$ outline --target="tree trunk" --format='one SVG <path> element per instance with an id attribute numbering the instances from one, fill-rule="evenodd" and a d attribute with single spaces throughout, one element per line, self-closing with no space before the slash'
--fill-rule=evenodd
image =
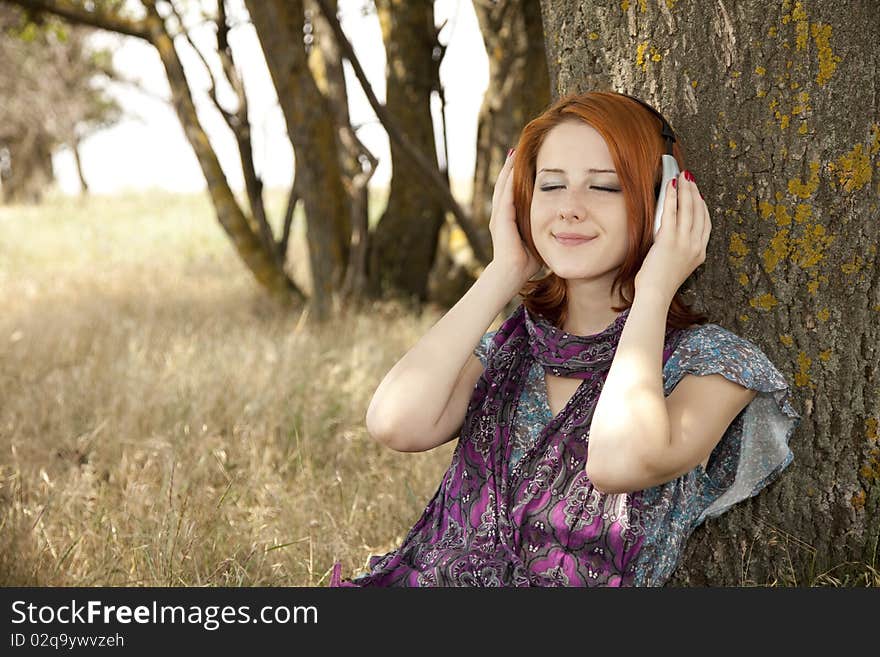
<path id="1" fill-rule="evenodd" d="M 41 131 L 30 131 L 6 143 L 8 151 L 8 169 L 3 171 L 2 189 L 4 203 L 17 203 L 38 204 L 49 187 L 55 180 L 51 156 L 52 143 L 50 135 Z"/>
<path id="2" fill-rule="evenodd" d="M 305 211 L 312 286 L 312 311 L 317 320 L 328 319 L 334 292 L 342 283 L 347 262 L 351 232 L 350 204 L 342 182 L 333 114 L 317 86 L 309 68 L 303 36 L 304 20 L 303 0 L 246 0 L 246 5 L 256 29 L 286 122 L 289 137 L 295 149 L 297 186 Z"/>
<path id="3" fill-rule="evenodd" d="M 471 200 L 471 214 L 475 228 L 486 253 L 491 254 L 492 248 L 489 228 L 495 179 L 504 163 L 508 150 L 513 147 L 523 126 L 550 102 L 550 85 L 543 40 L 543 29 L 539 0 L 508 0 L 494 5 L 474 0 L 473 4 L 488 57 L 489 81 L 478 116 L 476 155 Z M 453 305 L 473 284 L 478 274 L 478 262 L 464 254 L 452 253 L 453 246 L 464 242 L 460 228 L 447 225 L 441 234 L 442 247 L 438 251 L 438 262 L 433 273 L 432 300 L 445 307 Z M 517 303 L 515 298 L 510 305 L 511 312 Z"/>
<path id="4" fill-rule="evenodd" d="M 660 109 L 676 130 L 711 211 L 713 227 L 706 263 L 688 280 L 701 308 L 717 323 L 756 343 L 792 382 L 803 418 L 793 438 L 794 462 L 775 484 L 695 532 L 671 583 L 680 585 L 811 584 L 824 572 L 842 581 L 876 561 L 880 515 L 880 408 L 877 345 L 880 341 L 880 274 L 877 264 L 880 139 L 876 102 L 880 89 L 880 13 L 861 0 L 780 2 L 615 3 L 611 9 L 586 0 L 541 0 L 554 95 L 604 86 L 640 97 Z"/>
<path id="5" fill-rule="evenodd" d="M 431 195 L 425 193 L 426 183 L 396 144 L 391 142 L 392 176 L 387 207 L 373 234 L 369 263 L 371 293 L 380 296 L 399 296 L 419 304 L 427 299 L 428 278 L 436 253 L 439 231 L 444 219 L 444 207 Z M 401 0 L 377 0 L 376 4 L 386 49 L 387 110 L 400 121 L 399 127 L 415 147 L 436 165 L 436 149 L 430 105 L 431 91 L 438 85 L 436 64 L 432 58 L 437 41 L 433 15 L 433 4 L 428 2 L 405 2 Z"/>
<path id="6" fill-rule="evenodd" d="M 80 149 L 81 143 L 79 139 L 75 139 L 71 145 L 71 149 L 74 157 L 77 173 L 81 188 L 81 196 L 89 196 L 89 187 L 84 174 L 81 157 Z"/>
<path id="7" fill-rule="evenodd" d="M 550 102 L 550 84 L 543 38 L 543 25 L 538 0 L 506 0 L 494 5 L 476 1 L 474 5 L 489 61 L 489 81 L 478 118 L 477 148 L 472 199 L 472 216 L 488 251 L 491 251 L 491 237 L 488 230 L 495 179 L 504 163 L 509 149 L 515 147 L 520 132 L 526 123 L 542 111 Z"/>
<path id="8" fill-rule="evenodd" d="M 274 299 L 287 305 L 296 298 L 302 299 L 302 295 L 277 262 L 273 253 L 265 248 L 259 237 L 259 229 L 254 219 L 245 215 L 238 204 L 228 184 L 217 157 L 198 118 L 183 69 L 172 40 L 165 28 L 163 20 L 154 7 L 149 5 L 145 20 L 150 32 L 150 41 L 155 46 L 166 72 L 172 94 L 173 104 L 186 136 L 195 153 L 206 182 L 218 219 L 233 243 L 237 252 L 258 281 Z"/>
<path id="9" fill-rule="evenodd" d="M 341 298 L 350 306 L 360 303 L 366 288 L 366 257 L 369 241 L 368 215 L 369 205 L 367 184 L 378 162 L 360 141 L 351 125 L 341 51 L 332 30 L 314 0 L 307 0 L 307 13 L 310 17 L 314 39 L 309 56 L 309 65 L 318 88 L 324 96 L 334 116 L 337 132 L 339 162 L 350 204 L 351 227 L 349 257 L 344 280 L 340 290 Z M 337 12 L 337 0 L 328 0 L 331 11 Z M 362 159 L 369 163 L 369 168 L 362 167 Z"/>

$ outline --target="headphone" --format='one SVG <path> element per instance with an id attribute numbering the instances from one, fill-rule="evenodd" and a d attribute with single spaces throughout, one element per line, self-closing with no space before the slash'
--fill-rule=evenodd
<path id="1" fill-rule="evenodd" d="M 673 144 L 676 140 L 675 134 L 670 125 L 660 112 L 645 102 L 633 96 L 625 94 L 619 94 L 637 102 L 651 112 L 661 121 L 662 126 L 661 133 L 666 143 L 666 151 L 661 157 L 662 173 L 654 219 L 654 237 L 660 229 L 666 192 L 669 182 L 678 176 L 680 172 L 677 162 L 673 154 Z"/>

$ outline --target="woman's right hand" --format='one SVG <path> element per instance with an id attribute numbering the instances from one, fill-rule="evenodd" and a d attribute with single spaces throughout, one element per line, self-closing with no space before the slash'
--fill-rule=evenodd
<path id="1" fill-rule="evenodd" d="M 500 171 L 494 187 L 491 218 L 489 224 L 493 250 L 493 263 L 504 270 L 509 271 L 524 283 L 537 273 L 541 266 L 539 261 L 529 252 L 522 239 L 517 225 L 513 194 L 513 166 L 516 152 L 511 151 Z"/>

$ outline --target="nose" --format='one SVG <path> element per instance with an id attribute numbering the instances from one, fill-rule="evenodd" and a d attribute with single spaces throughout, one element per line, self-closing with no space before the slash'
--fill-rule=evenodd
<path id="1" fill-rule="evenodd" d="M 562 220 L 566 221 L 570 221 L 579 222 L 583 217 L 583 212 L 577 210 L 572 206 L 568 206 L 564 208 L 560 208 L 559 212 L 559 216 Z"/>
<path id="2" fill-rule="evenodd" d="M 586 216 L 586 208 L 582 198 L 576 191 L 566 191 L 564 196 L 559 199 L 558 215 L 563 220 L 577 222 L 582 221 Z"/>
<path id="3" fill-rule="evenodd" d="M 561 205 L 558 210 L 559 217 L 563 220 L 566 221 L 578 222 L 584 219 L 586 215 L 586 211 L 583 205 L 569 200 L 569 201 Z"/>

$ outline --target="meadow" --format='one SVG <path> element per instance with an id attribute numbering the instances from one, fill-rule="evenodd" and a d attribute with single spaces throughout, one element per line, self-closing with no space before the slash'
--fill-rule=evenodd
<path id="1" fill-rule="evenodd" d="M 159 191 L 82 199 L 54 196 L 38 207 L 0 205 L 0 586 L 326 586 L 334 560 L 342 560 L 344 577 L 365 570 L 368 557 L 395 549 L 430 500 L 451 457 L 454 442 L 425 454 L 401 454 L 380 446 L 367 435 L 364 419 L 371 395 L 384 375 L 439 317 L 439 309 L 414 317 L 390 302 L 339 318 L 340 332 L 313 332 L 296 311 L 281 311 L 268 302 L 233 252 L 204 195 L 175 195 Z M 291 238 L 290 272 L 298 284 L 309 289 L 301 220 Z M 270 212 L 279 217 L 283 193 L 270 197 Z"/>

